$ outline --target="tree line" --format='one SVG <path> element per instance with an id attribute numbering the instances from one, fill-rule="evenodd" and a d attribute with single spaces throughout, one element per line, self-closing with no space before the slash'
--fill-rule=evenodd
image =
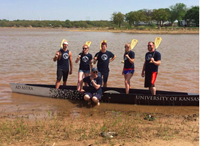
<path id="1" fill-rule="evenodd" d="M 106 28 L 106 27 L 110 28 L 119 27 L 119 29 L 122 25 L 127 28 L 131 28 L 133 26 L 137 27 L 140 25 L 154 26 L 157 25 L 162 27 L 163 26 L 171 26 L 174 24 L 175 20 L 178 20 L 178 24 L 180 27 L 182 19 L 183 20 L 185 20 L 185 26 L 187 25 L 188 26 L 192 25 L 199 26 L 199 6 L 195 6 L 189 9 L 187 8 L 185 4 L 181 3 L 176 3 L 178 4 L 173 5 L 168 8 L 162 8 L 150 10 L 146 9 L 144 9 L 136 11 L 132 11 L 123 15 L 121 12 L 116 13 L 116 12 L 113 13 L 110 21 L 105 20 L 95 21 L 88 21 L 90 20 L 82 21 L 72 21 L 68 20 L 64 21 L 54 20 L 53 21 L 47 20 L 42 21 L 36 20 L 17 20 L 11 21 L 4 19 L 0 20 L 0 27 L 57 27 L 76 28 L 86 28 L 97 27 Z"/>
<path id="2" fill-rule="evenodd" d="M 129 26 L 131 27 L 132 25 L 136 26 L 143 25 L 150 25 L 155 24 L 162 27 L 163 26 L 165 25 L 172 26 L 177 19 L 179 27 L 180 26 L 188 26 L 192 25 L 199 26 L 199 6 L 195 6 L 189 9 L 187 9 L 186 5 L 182 3 L 178 3 L 176 4 L 169 7 L 171 8 L 162 8 L 150 10 L 146 9 L 136 11 L 132 11 L 128 13 L 124 14 L 123 14 L 120 12 L 116 13 L 115 11 L 112 15 L 112 19 L 113 23 L 121 27 L 124 21 L 128 22 Z M 183 21 L 184 19 L 184 23 Z"/>
<path id="3" fill-rule="evenodd" d="M 54 28 L 58 27 L 75 28 L 82 28 L 99 27 L 113 27 L 113 23 L 110 21 L 72 21 L 68 20 L 64 21 L 55 20 L 49 21 L 51 20 L 45 20 L 41 21 L 37 20 L 18 20 L 10 21 L 3 19 L 4 20 L 0 20 L 0 27 L 50 27 Z"/>

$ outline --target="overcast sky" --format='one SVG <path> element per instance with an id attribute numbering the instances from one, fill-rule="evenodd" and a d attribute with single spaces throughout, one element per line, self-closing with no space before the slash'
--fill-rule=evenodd
<path id="1" fill-rule="evenodd" d="M 22 20 L 59 20 L 63 21 L 68 20 L 72 21 L 81 20 L 110 20 L 113 12 L 120 12 L 125 14 L 131 11 L 136 11 L 142 9 L 149 9 L 168 8 L 172 5 L 174 5 L 177 3 L 183 3 L 189 8 L 192 6 L 199 6 L 199 0 L 0 0 L 0 19 L 15 20 L 19 19 Z"/>

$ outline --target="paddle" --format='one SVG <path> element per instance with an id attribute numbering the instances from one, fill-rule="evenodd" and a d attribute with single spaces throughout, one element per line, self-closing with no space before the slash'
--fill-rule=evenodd
<path id="1" fill-rule="evenodd" d="M 162 40 L 162 38 L 160 37 L 156 37 L 154 42 L 155 44 L 155 48 L 157 49 L 160 44 Z"/>
<path id="2" fill-rule="evenodd" d="M 154 42 L 155 46 L 155 50 L 152 57 L 153 58 L 155 54 L 156 49 L 157 49 L 160 44 L 162 40 L 162 38 L 160 37 L 156 37 Z M 149 62 L 152 63 L 152 61 Z"/>
<path id="3" fill-rule="evenodd" d="M 87 41 L 86 40 L 85 45 L 87 45 L 89 48 L 91 44 L 91 41 Z"/>
<path id="4" fill-rule="evenodd" d="M 133 50 L 133 48 L 137 45 L 138 41 L 137 39 L 132 39 L 131 44 L 131 50 Z M 123 61 L 120 62 L 123 63 L 124 63 L 124 59 Z"/>

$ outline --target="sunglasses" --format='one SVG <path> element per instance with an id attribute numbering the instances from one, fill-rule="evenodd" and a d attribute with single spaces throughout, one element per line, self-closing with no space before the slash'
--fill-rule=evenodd
<path id="1" fill-rule="evenodd" d="M 95 73 L 99 73 L 96 71 L 92 72 Z"/>
<path id="2" fill-rule="evenodd" d="M 82 49 L 88 49 L 86 48 L 82 47 L 84 48 Z"/>
<path id="3" fill-rule="evenodd" d="M 152 45 L 146 45 L 149 47 L 150 46 L 154 46 Z"/>
<path id="4" fill-rule="evenodd" d="M 130 48 L 127 46 L 125 46 L 125 48 Z"/>

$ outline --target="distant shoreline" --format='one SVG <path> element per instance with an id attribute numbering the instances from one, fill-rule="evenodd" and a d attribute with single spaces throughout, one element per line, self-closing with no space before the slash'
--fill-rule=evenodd
<path id="1" fill-rule="evenodd" d="M 199 34 L 199 29 L 188 28 L 176 29 L 175 28 L 170 30 L 170 29 L 165 30 L 167 29 L 160 30 L 156 29 L 148 30 L 138 30 L 134 29 L 130 30 L 124 30 L 112 29 L 96 28 L 65 28 L 53 28 L 47 27 L 43 28 L 39 27 L 0 27 L 0 29 L 30 29 L 32 30 L 37 29 L 41 29 L 46 30 L 44 29 L 57 30 L 71 31 L 78 32 L 107 32 L 122 33 L 126 33 L 143 34 Z"/>

